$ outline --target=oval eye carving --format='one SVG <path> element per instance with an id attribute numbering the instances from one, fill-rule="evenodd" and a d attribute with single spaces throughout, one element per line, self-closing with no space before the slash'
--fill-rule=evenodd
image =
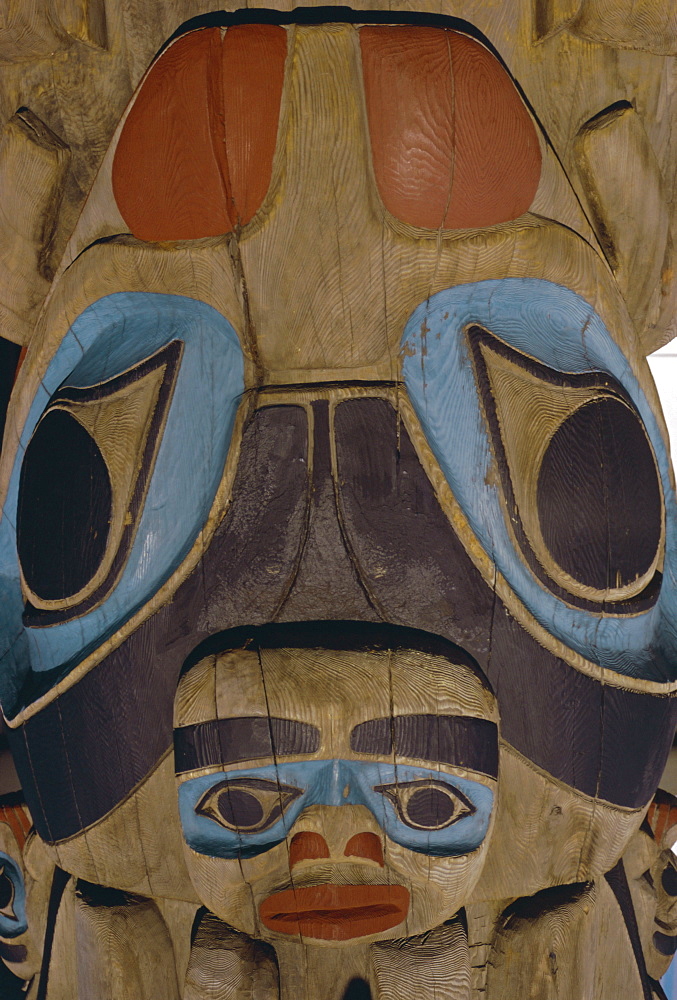
<path id="1" fill-rule="evenodd" d="M 401 821 L 412 828 L 422 830 L 438 830 L 443 829 L 474 813 L 476 808 L 459 790 L 446 782 L 426 778 L 407 782 L 375 786 L 374 790 L 384 795 L 393 805 Z"/>
<path id="2" fill-rule="evenodd" d="M 580 407 L 560 425 L 552 437 L 542 461 L 537 484 L 537 508 L 543 539 L 558 564 L 575 579 L 588 586 L 600 590 L 625 587 L 647 574 L 661 539 L 661 502 L 654 458 L 645 432 L 636 414 L 623 402 L 612 397 L 601 397 Z M 580 514 L 578 518 L 562 517 L 562 497 Z"/>
<path id="3" fill-rule="evenodd" d="M 528 566 L 556 595 L 573 604 L 599 612 L 601 603 L 615 602 L 614 613 L 633 613 L 654 602 L 659 589 L 664 529 L 663 499 L 657 462 L 643 420 L 622 386 L 611 376 L 599 371 L 574 374 L 553 370 L 513 349 L 484 328 L 473 326 L 467 330 L 478 386 L 503 489 L 506 520 Z"/>
<path id="4" fill-rule="evenodd" d="M 15 888 L 12 880 L 7 873 L 3 864 L 0 868 L 0 915 L 11 920 L 17 920 L 13 905 L 15 896 Z"/>
<path id="5" fill-rule="evenodd" d="M 213 820 L 228 830 L 249 834 L 258 833 L 274 825 L 293 801 L 303 793 L 301 789 L 272 781 L 256 778 L 244 777 L 227 779 L 218 783 L 207 791 L 195 808 L 196 812 Z"/>
<path id="6" fill-rule="evenodd" d="M 95 441 L 74 415 L 63 409 L 53 408 L 43 417 L 26 450 L 21 477 L 21 501 L 18 520 L 18 547 L 24 578 L 29 590 L 44 600 L 62 600 L 78 592 L 96 572 L 105 552 L 112 510 L 112 493 L 110 477 L 101 452 Z"/>
<path id="7" fill-rule="evenodd" d="M 183 343 L 175 341 L 120 375 L 86 388 L 64 386 L 54 395 L 28 443 L 21 468 L 17 522 L 17 545 L 26 602 L 23 623 L 35 627 L 51 625 L 86 613 L 105 599 L 122 572 L 134 539 L 161 438 L 181 358 Z"/>

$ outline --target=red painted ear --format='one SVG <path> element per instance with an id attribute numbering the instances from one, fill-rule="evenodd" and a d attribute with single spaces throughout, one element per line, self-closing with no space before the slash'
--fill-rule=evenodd
<path id="1" fill-rule="evenodd" d="M 120 212 L 135 237 L 149 241 L 192 239 L 223 234 L 249 222 L 261 204 L 269 186 L 277 132 L 286 53 L 286 32 L 278 26 L 248 25 L 228 29 L 222 39 L 220 28 L 205 28 L 180 37 L 159 58 L 146 77 L 123 126 L 114 158 L 112 175 L 113 191 Z"/>
<path id="2" fill-rule="evenodd" d="M 495 57 L 477 41 L 451 30 L 421 27 L 369 27 L 360 30 L 364 84 L 375 176 L 383 203 L 390 213 L 406 223 L 423 228 L 479 228 L 514 219 L 529 209 L 540 180 L 541 157 L 537 134 L 530 117 L 510 77 Z"/>

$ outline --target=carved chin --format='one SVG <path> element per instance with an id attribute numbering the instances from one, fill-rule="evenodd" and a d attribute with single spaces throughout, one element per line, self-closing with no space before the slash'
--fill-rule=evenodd
<path id="1" fill-rule="evenodd" d="M 325 884 L 276 892 L 261 903 L 259 911 L 262 922 L 268 929 L 279 933 L 333 941 L 343 941 L 383 932 L 396 926 L 406 919 L 410 903 L 410 893 L 405 887 L 398 885 L 344 885 Z"/>

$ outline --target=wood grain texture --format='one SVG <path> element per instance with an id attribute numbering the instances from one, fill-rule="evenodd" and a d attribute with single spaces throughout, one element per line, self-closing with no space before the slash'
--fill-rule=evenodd
<path id="1" fill-rule="evenodd" d="M 0 238 L 0 263 L 3 267 L 0 282 L 0 321 L 4 338 L 25 344 L 30 336 L 37 311 L 46 296 L 53 273 L 53 262 L 51 242 L 58 215 L 69 154 L 66 144 L 28 108 L 22 108 L 9 120 L 0 136 L 0 212 L 3 222 Z"/>
<path id="2" fill-rule="evenodd" d="M 0 60 L 11 62 L 23 62 L 43 57 L 56 49 L 65 48 L 66 40 L 58 25 L 54 23 L 51 13 L 47 5 L 37 0 L 25 3 L 20 0 L 13 0 L 5 5 L 0 22 Z"/>
<path id="3" fill-rule="evenodd" d="M 541 41 L 569 26 L 579 9 L 581 0 L 535 0 L 534 11 L 534 33 L 537 40 Z"/>
<path id="4" fill-rule="evenodd" d="M 594 883 L 582 883 L 545 890 L 531 898 L 515 902 L 504 912 L 488 964 L 487 997 L 519 997 L 527 990 L 534 1000 L 549 1000 L 556 997 L 594 996 L 598 1000 L 610 1000 L 621 996 L 630 1000 L 645 1000 L 646 996 L 632 951 L 628 947 L 628 938 L 622 915 L 614 897 L 604 879 Z"/>
<path id="5" fill-rule="evenodd" d="M 233 930 L 210 914 L 205 914 L 200 921 L 192 944 L 184 988 L 182 996 L 183 1000 L 279 1000 L 278 968 L 274 950 L 263 942 L 253 940 L 246 935 Z"/>
<path id="6" fill-rule="evenodd" d="M 151 242 L 217 236 L 249 222 L 267 194 L 276 139 L 286 51 L 286 34 L 280 26 L 235 26 L 222 37 L 219 28 L 206 28 L 186 34 L 169 47 L 147 74 L 127 116 L 119 138 L 112 168 L 112 184 L 118 208 L 136 237 Z"/>
<path id="7" fill-rule="evenodd" d="M 127 896 L 121 892 L 79 881 L 76 886 L 75 901 L 75 929 L 78 943 L 77 954 L 78 998 L 95 996 L 101 1000 L 136 1000 L 140 997 L 158 996 L 166 1000 L 179 1000 L 180 995 L 169 932 L 153 900 Z"/>
<path id="8" fill-rule="evenodd" d="M 638 330 L 642 330 L 647 320 L 655 320 L 661 297 L 661 278 L 666 252 L 669 222 L 660 168 L 638 115 L 628 102 L 619 102 L 584 125 L 576 139 L 577 162 L 599 238 L 612 266 Z M 647 239 L 647 219 L 652 219 L 652 237 Z"/>
<path id="9" fill-rule="evenodd" d="M 371 955 L 377 987 L 378 1000 L 407 1000 L 412 997 L 431 998 L 442 1000 L 471 1000 L 470 966 L 467 931 L 458 917 L 423 937 L 388 943 L 380 943 L 373 946 Z"/>
<path id="10" fill-rule="evenodd" d="M 620 313 L 618 294 L 604 263 L 583 241 L 591 236 L 589 226 L 551 154 L 545 156 L 547 178 L 538 193 L 538 213 L 554 216 L 581 233 L 584 240 L 574 241 L 567 230 L 530 217 L 480 232 L 447 233 L 438 247 L 434 233 L 384 218 L 370 173 L 370 145 L 361 103 L 362 71 L 356 30 L 349 25 L 320 32 L 307 28 L 288 29 L 289 55 L 281 131 L 266 204 L 233 248 L 249 310 L 250 324 L 264 379 L 283 383 L 347 377 L 392 377 L 398 370 L 399 335 L 411 311 L 431 293 L 453 284 L 493 277 L 537 275 L 573 288 L 598 306 L 614 333 L 631 345 L 635 336 Z M 110 162 L 107 158 L 68 254 L 69 260 L 92 241 L 120 230 L 120 221 L 110 204 Z M 332 206 L 333 222 L 327 226 L 327 205 Z M 565 264 L 574 256 L 580 259 L 572 267 Z"/>
<path id="11" fill-rule="evenodd" d="M 216 708 L 219 718 L 266 717 L 295 719 L 316 726 L 322 735 L 319 749 L 302 755 L 304 760 L 366 759 L 351 747 L 350 731 L 366 719 L 425 711 L 494 718 L 493 699 L 478 677 L 461 665 L 452 668 L 449 660 L 406 649 L 380 653 L 323 649 L 265 649 L 225 653 L 198 663 L 184 678 L 177 693 L 175 725 L 202 719 Z M 396 922 L 409 935 L 423 932 L 456 913 L 478 876 L 486 854 L 486 844 L 459 856 L 431 857 L 411 851 L 385 836 L 374 815 L 364 805 L 346 804 L 341 806 L 314 804 L 304 810 L 289 829 L 286 841 L 255 857 L 232 861 L 185 849 L 186 862 L 198 895 L 213 913 L 247 933 L 279 942 L 279 932 L 265 920 L 268 902 L 285 891 L 335 886 L 345 893 L 353 884 L 375 893 L 390 885 L 406 890 L 412 901 Z M 300 857 L 290 842 L 301 833 L 322 839 L 327 848 L 326 857 Z M 435 763 L 437 771 L 494 786 L 492 779 L 464 767 Z M 281 753 L 228 765 L 228 772 L 294 759 L 298 755 Z M 382 845 L 377 859 L 372 852 L 348 853 L 348 846 L 361 836 Z M 179 775 L 180 785 L 200 775 L 221 770 L 219 763 Z M 430 761 L 406 757 L 396 750 L 393 761 L 431 767 Z M 360 931 L 381 938 L 394 936 L 388 925 Z M 299 940 L 327 936 L 304 928 Z"/>
<path id="12" fill-rule="evenodd" d="M 533 125 L 508 76 L 489 52 L 466 36 L 433 28 L 362 27 L 360 37 L 374 172 L 384 204 L 394 216 L 412 225 L 427 229 L 478 228 L 516 218 L 529 208 L 538 185 L 540 170 L 540 149 Z"/>
<path id="13" fill-rule="evenodd" d="M 649 61 L 626 45 L 643 45 L 635 4 L 630 32 L 621 37 L 618 11 L 590 2 L 574 26 L 574 3 L 500 5 L 445 0 L 443 11 L 476 21 L 502 53 L 540 117 L 552 146 L 539 139 L 545 167 L 530 216 L 483 231 L 437 236 L 384 215 L 370 170 L 370 138 L 360 97 L 361 62 L 356 28 L 292 29 L 279 144 L 270 121 L 259 131 L 239 110 L 224 135 L 239 135 L 236 153 L 261 140 L 269 173 L 251 171 L 227 150 L 230 184 L 238 170 L 243 187 L 241 220 L 251 227 L 236 238 L 152 249 L 126 236 L 86 250 L 91 243 L 126 231 L 110 187 L 111 149 L 38 327 L 9 417 L 7 470 L 26 408 L 70 321 L 100 296 L 122 289 L 175 291 L 210 302 L 232 319 L 250 356 L 247 385 L 342 378 L 389 379 L 399 375 L 398 338 L 411 309 L 441 287 L 492 277 L 538 276 L 571 287 L 599 309 L 644 386 L 649 383 L 636 358 L 670 330 L 671 249 L 665 220 L 673 209 L 675 139 L 664 123 L 671 120 L 670 66 L 660 55 Z M 257 621 L 276 615 L 298 617 L 341 600 L 355 617 L 376 617 L 399 585 L 398 618 L 424 613 L 424 627 L 437 629 L 449 594 L 432 574 L 442 558 L 418 528 L 436 516 L 435 498 L 419 484 L 408 491 L 393 462 L 377 460 L 375 405 L 354 421 L 326 396 L 267 407 L 250 426 L 249 476 L 208 563 L 201 560 L 230 502 L 230 477 L 188 562 L 159 596 L 58 688 L 61 696 L 83 684 L 83 701 L 43 702 L 45 734 L 35 745 L 36 760 L 52 755 L 64 783 L 44 788 L 49 809 L 99 809 L 94 825 L 49 852 L 83 877 L 143 893 L 184 897 L 177 932 L 185 958 L 174 963 L 165 936 L 160 950 L 168 967 L 187 965 L 186 911 L 198 904 L 182 857 L 168 757 L 142 785 L 144 740 L 103 742 L 111 788 L 123 777 L 132 791 L 111 814 L 102 789 L 85 795 L 88 762 L 64 747 L 69 732 L 92 735 L 102 715 L 101 688 L 86 685 L 105 655 L 139 695 L 152 675 L 155 703 L 142 712 L 148 738 L 165 739 L 177 667 L 198 638 L 249 616 L 255 591 Z M 471 552 L 465 589 L 486 590 L 491 626 L 480 620 L 471 641 L 504 699 L 506 726 L 561 777 L 559 781 L 504 746 L 501 779 L 521 796 L 502 796 L 493 855 L 475 894 L 490 899 L 535 892 L 560 881 L 591 879 L 614 864 L 642 812 L 592 800 L 624 794 L 617 774 L 622 752 L 628 787 L 640 802 L 658 758 L 645 758 L 647 731 L 638 696 L 657 692 L 636 682 L 637 704 L 596 666 L 566 652 L 513 600 L 525 639 L 502 605 L 509 592 L 447 495 L 444 507 Z M 165 7 L 138 0 L 108 6 L 105 33 L 95 5 L 68 8 L 56 30 L 28 5 L 12 29 L 17 59 L 69 45 L 74 57 L 33 60 L 7 72 L 0 89 L 4 121 L 25 98 L 73 149 L 52 246 L 63 247 L 127 98 L 153 55 L 182 19 L 208 10 L 207 2 L 189 0 Z M 644 130 L 650 180 L 663 186 L 661 206 L 646 195 L 644 217 L 631 219 L 636 248 L 658 231 L 660 248 L 614 278 L 585 215 L 590 209 L 573 139 L 581 125 L 622 97 L 635 105 Z M 612 943 L 618 997 L 635 988 L 632 977 L 621 978 L 628 947 L 611 918 L 591 938 L 577 932 L 586 922 L 551 900 L 537 916 L 515 908 L 499 949 L 493 993 L 511 1000 L 533 986 L 536 997 L 597 991 L 597 980 L 575 950 L 576 940 Z M 379 988 L 365 951 L 333 956 L 297 942 L 281 963 L 284 1000 L 356 1000 Z M 425 942 L 387 954 L 381 979 L 392 997 L 409 996 L 407 975 L 422 995 L 465 996 L 467 978 L 447 975 L 444 954 L 424 963 Z M 340 821 L 315 811 L 300 834 L 321 838 L 333 855 L 344 857 L 349 845 L 384 843 L 361 815 L 347 810 Z M 186 718 L 228 716 L 230 686 L 210 683 L 220 664 L 212 660 L 186 696 Z M 215 947 L 192 962 L 194 997 L 236 983 L 227 995 L 256 996 L 255 976 L 231 970 L 215 983 Z M 399 472 L 426 449 L 416 422 L 396 398 L 391 422 Z M 285 710 L 303 700 L 302 684 L 267 682 L 261 679 L 248 690 L 254 700 L 274 688 Z M 246 87 L 266 88 L 265 70 L 254 59 L 220 64 L 222 73 L 253 70 Z M 257 871 L 248 862 L 234 903 L 247 906 Z M 350 464 L 351 430 L 360 429 L 365 469 Z M 408 677 L 417 665 L 403 662 L 396 698 L 409 704 Z M 316 858 L 295 856 L 290 842 L 270 864 L 292 860 L 301 868 Z M 427 871 L 429 882 L 452 888 L 456 873 Z M 596 712 L 604 739 L 592 745 L 585 732 Z M 653 4 L 647 37 L 658 37 L 661 8 Z M 368 695 L 368 683 L 344 692 L 346 704 Z M 405 528 L 388 539 L 388 518 L 400 513 Z M 48 1000 L 74 1000 L 54 979 Z M 59 947 L 70 957 L 76 943 L 58 928 Z M 38 295 L 20 337 L 26 340 L 38 313 Z M 13 259 L 19 274 L 29 273 L 23 248 Z M 107 935 L 97 938 L 95 969 L 107 948 Z M 376 849 L 349 862 L 379 864 Z M 552 970 L 550 940 L 566 971 Z M 389 544 L 400 548 L 400 561 L 382 558 Z M 559 753 L 552 735 L 561 725 L 565 747 Z M 414 708 L 431 713 L 425 690 Z M 197 565 L 197 582 L 176 593 Z M 532 954 L 537 967 L 519 966 L 523 953 Z M 221 876 L 201 861 L 206 882 Z M 222 54 L 240 29 L 227 29 Z M 584 13 L 602 10 L 604 27 Z M 396 574 L 411 557 L 409 579 Z M 345 732 L 331 739 L 346 752 Z M 311 675 L 316 664 L 305 654 L 303 666 Z M 639 776 L 630 759 L 648 762 Z M 435 696 L 452 701 L 442 683 Z M 79 1000 L 92 1000 L 88 981 Z M 138 986 L 154 1000 L 153 986 Z"/>
<path id="14" fill-rule="evenodd" d="M 629 0 L 583 0 L 578 16 L 573 25 L 573 30 L 584 38 L 616 47 L 639 50 L 658 54 L 673 55 L 677 53 L 677 14 L 669 0 L 643 0 L 639 3 L 634 3 Z"/>
<path id="15" fill-rule="evenodd" d="M 660 980 L 667 971 L 677 948 L 677 872 L 672 851 L 661 848 L 647 824 L 643 824 L 632 839 L 623 855 L 623 864 L 636 921 L 641 948 L 648 973 L 653 979 Z"/>
<path id="16" fill-rule="evenodd" d="M 44 315 L 46 344 L 37 348 L 41 335 L 35 339 L 32 362 L 21 370 L 14 400 L 13 418 L 8 411 L 7 443 L 0 458 L 0 467 L 8 471 L 10 454 L 15 453 L 18 431 L 26 417 L 27 406 L 36 391 L 53 351 L 77 316 L 96 300 L 121 288 L 196 297 L 218 309 L 230 322 L 245 342 L 242 303 L 227 248 L 207 242 L 175 250 L 150 248 L 128 237 L 117 242 L 97 244 L 79 262 L 77 268 L 69 268 L 53 287 Z M 24 390 L 20 387 L 31 371 L 31 388 Z"/>
<path id="17" fill-rule="evenodd" d="M 286 33 L 283 28 L 271 25 L 231 27 L 224 34 L 221 53 L 222 73 L 222 110 L 225 148 L 231 187 L 231 215 L 237 226 L 247 225 L 264 202 L 270 184 L 273 159 L 277 142 L 287 45 Z"/>
<path id="18" fill-rule="evenodd" d="M 468 18 L 495 43 L 534 106 L 558 155 L 571 173 L 573 165 L 571 137 L 579 125 L 623 96 L 641 108 L 643 122 L 659 161 L 669 193 L 673 189 L 674 137 L 666 135 L 663 123 L 671 117 L 665 109 L 673 99 L 667 91 L 660 58 L 649 67 L 645 53 L 625 50 L 619 66 L 614 48 L 601 43 L 591 50 L 586 40 L 562 30 L 545 39 L 543 45 L 532 47 L 534 20 L 532 4 L 523 3 L 510 11 L 469 0 L 446 0 L 443 13 Z M 58 222 L 57 243 L 64 244 L 126 102 L 154 54 L 182 19 L 209 10 L 209 4 L 195 0 L 165 10 L 149 9 L 144 0 L 131 0 L 113 15 L 109 34 L 113 42 L 106 54 L 90 45 L 80 45 L 77 58 L 61 64 L 55 75 L 48 60 L 33 63 L 27 76 L 23 62 L 4 69 L 2 117 L 8 118 L 24 99 L 28 87 L 35 96 L 35 109 L 74 149 L 66 201 Z M 22 3 L 18 21 L 7 20 L 12 50 L 30 52 L 31 33 L 45 23 L 44 14 Z M 54 49 L 53 31 L 50 20 L 44 51 Z M 562 114 L 562 93 L 570 113 Z M 432 3 L 424 3 L 423 9 L 438 10 Z M 665 276 L 666 289 L 675 283 Z M 401 9 L 408 9 L 412 4 L 402 3 Z"/>
<path id="19" fill-rule="evenodd" d="M 218 119 L 214 104 L 221 101 L 217 73 L 221 45 L 220 30 L 212 28 L 189 33 L 174 43 L 149 72 L 127 118 L 118 142 L 112 175 L 113 191 L 122 215 L 136 237 L 150 242 L 213 236 L 228 232 L 232 227 L 228 206 L 228 184 L 222 146 L 217 133 Z"/>
<path id="20" fill-rule="evenodd" d="M 193 889 L 183 861 L 183 848 L 180 828 L 174 805 L 174 770 L 171 755 L 166 757 L 149 777 L 121 806 L 88 831 L 72 838 L 48 851 L 61 867 L 89 881 L 110 885 L 131 893 L 180 900 L 197 905 L 199 901 Z"/>
<path id="21" fill-rule="evenodd" d="M 106 49 L 108 44 L 108 35 L 105 4 L 103 0 L 52 0 L 55 18 L 57 22 L 69 35 L 98 49 Z"/>
<path id="22" fill-rule="evenodd" d="M 519 796 L 500 795 L 491 851 L 471 901 L 485 902 L 530 895 L 548 886 L 580 882 L 597 878 L 615 864 L 641 819 L 643 810 L 618 809 L 577 792 L 541 772 L 505 742 L 501 744 L 500 778 L 502 788 L 520 788 Z"/>

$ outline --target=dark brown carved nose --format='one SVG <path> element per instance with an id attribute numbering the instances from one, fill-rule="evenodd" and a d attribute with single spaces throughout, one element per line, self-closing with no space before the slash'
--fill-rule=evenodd
<path id="1" fill-rule="evenodd" d="M 290 869 L 303 860 L 327 858 L 331 855 L 327 844 L 324 838 L 319 834 L 307 831 L 303 831 L 294 835 L 290 844 L 289 855 L 289 859 Z"/>
<path id="2" fill-rule="evenodd" d="M 349 839 L 344 850 L 344 854 L 349 857 L 356 857 L 363 858 L 374 861 L 383 867 L 384 861 L 382 847 L 380 838 L 376 834 L 369 832 L 364 832 L 355 835 Z"/>

